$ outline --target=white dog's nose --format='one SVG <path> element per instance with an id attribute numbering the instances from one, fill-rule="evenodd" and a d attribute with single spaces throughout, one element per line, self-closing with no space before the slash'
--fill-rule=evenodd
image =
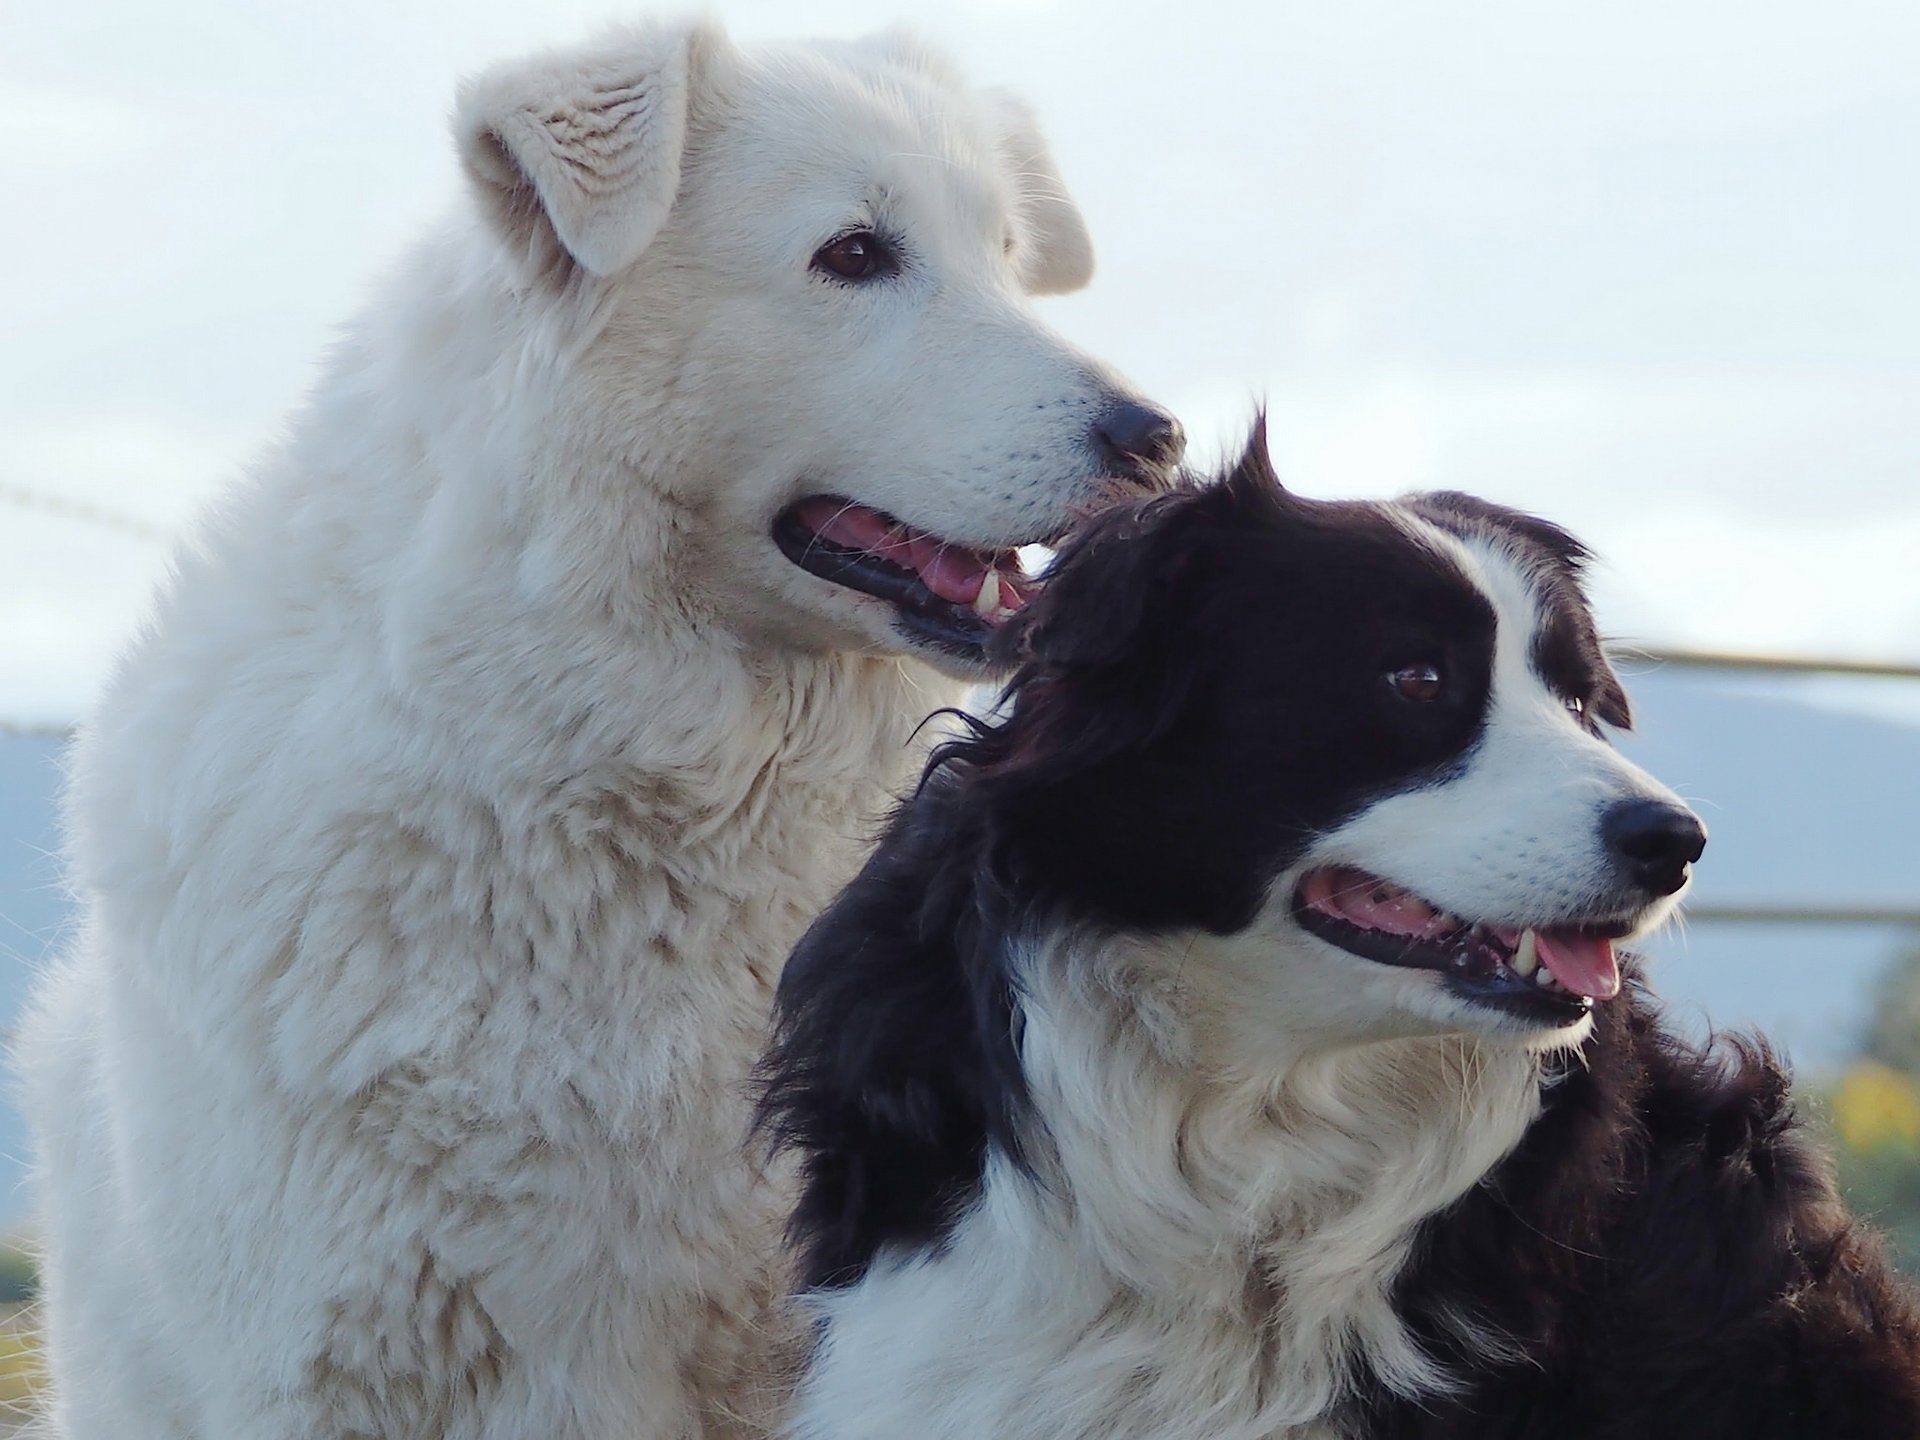
<path id="1" fill-rule="evenodd" d="M 1184 452 L 1186 437 L 1182 425 L 1170 415 L 1151 406 L 1123 399 L 1110 407 L 1094 422 L 1093 440 L 1104 462 L 1117 477 L 1151 485 L 1161 483 Z"/>

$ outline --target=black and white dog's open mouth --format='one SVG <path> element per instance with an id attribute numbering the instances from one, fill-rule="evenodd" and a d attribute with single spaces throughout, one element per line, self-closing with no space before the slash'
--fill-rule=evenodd
<path id="1" fill-rule="evenodd" d="M 991 551 L 944 540 L 875 509 L 837 496 L 812 496 L 787 507 L 774 522 L 773 539 L 788 559 L 813 575 L 892 603 L 908 631 L 945 648 L 978 653 L 988 634 L 1025 605 L 1036 587 L 1013 547 Z"/>
<path id="2" fill-rule="evenodd" d="M 1359 869 L 1323 866 L 1302 876 L 1296 888 L 1292 914 L 1302 927 L 1328 943 L 1376 963 L 1439 972 L 1471 999 L 1531 1016 L 1562 1015 L 1571 1020 L 1619 993 L 1622 980 L 1611 940 L 1629 930 L 1628 923 L 1536 926 L 1470 922 L 1437 908 L 1410 891 Z"/>

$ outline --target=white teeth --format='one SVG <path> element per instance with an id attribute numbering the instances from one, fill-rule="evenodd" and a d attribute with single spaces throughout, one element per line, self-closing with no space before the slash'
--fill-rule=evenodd
<path id="1" fill-rule="evenodd" d="M 1527 928 L 1522 934 L 1511 959 L 1508 963 L 1521 977 L 1532 976 L 1539 967 L 1536 932 L 1531 928 Z"/>
<path id="2" fill-rule="evenodd" d="M 998 571 L 990 568 L 986 572 L 981 588 L 972 606 L 975 612 L 983 618 L 992 618 L 999 607 L 1001 586 Z"/>
<path id="3" fill-rule="evenodd" d="M 1541 967 L 1534 976 L 1536 985 L 1542 988 L 1558 988 L 1558 982 L 1549 970 Z"/>

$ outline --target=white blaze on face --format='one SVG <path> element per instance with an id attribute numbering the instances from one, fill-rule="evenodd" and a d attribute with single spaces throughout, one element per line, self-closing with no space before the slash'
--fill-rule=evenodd
<path id="1" fill-rule="evenodd" d="M 1349 864 L 1407 887 L 1435 906 L 1471 920 L 1520 925 L 1566 920 L 1637 917 L 1645 929 L 1671 911 L 1671 899 L 1649 908 L 1618 871 L 1602 833 L 1603 816 L 1621 802 L 1650 798 L 1680 805 L 1679 797 L 1590 732 L 1534 669 L 1531 652 L 1544 620 L 1541 598 L 1519 553 L 1488 539 L 1461 540 L 1423 522 L 1409 520 L 1426 542 L 1446 550 L 1494 608 L 1496 635 L 1490 688 L 1480 736 L 1455 769 L 1420 787 L 1384 797 L 1326 836 L 1313 852 L 1312 864 Z"/>

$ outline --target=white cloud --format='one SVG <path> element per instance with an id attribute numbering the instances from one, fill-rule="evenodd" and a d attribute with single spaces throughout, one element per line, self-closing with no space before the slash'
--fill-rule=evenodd
<path id="1" fill-rule="evenodd" d="M 150 156 L 165 145 L 165 119 L 145 113 L 109 92 L 15 83 L 0 91 L 0 167 L 13 174 L 71 174 L 74 170 Z"/>
<path id="2" fill-rule="evenodd" d="M 1920 660 L 1920 586 L 1915 583 L 1912 558 L 1920 552 L 1920 509 L 1892 515 L 1869 527 L 1836 519 L 1748 518 L 1725 506 L 1682 500 L 1654 514 L 1619 516 L 1593 536 L 1609 559 L 1597 572 L 1595 586 L 1609 630 L 1645 642 L 1872 660 Z"/>

